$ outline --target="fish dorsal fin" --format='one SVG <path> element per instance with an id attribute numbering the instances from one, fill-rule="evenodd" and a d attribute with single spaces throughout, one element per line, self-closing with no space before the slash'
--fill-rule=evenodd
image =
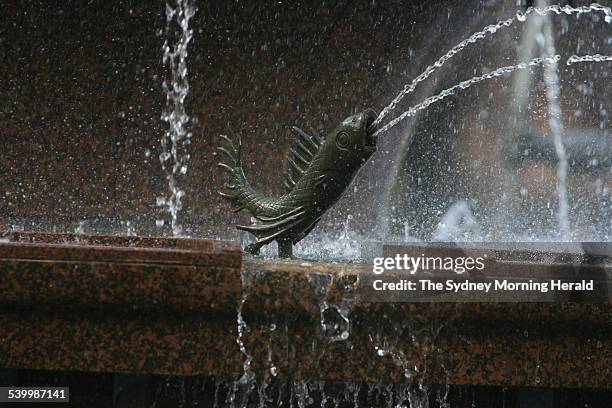
<path id="1" fill-rule="evenodd" d="M 295 144 L 290 150 L 287 157 L 288 163 L 288 167 L 285 176 L 284 184 L 287 192 L 290 192 L 295 186 L 311 163 L 314 157 L 317 153 L 323 141 L 318 135 L 310 135 L 295 126 L 291 128 L 297 133 L 297 138 Z"/>

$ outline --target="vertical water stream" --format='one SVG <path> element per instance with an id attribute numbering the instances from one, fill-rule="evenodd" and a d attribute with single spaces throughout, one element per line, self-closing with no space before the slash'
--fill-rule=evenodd
<path id="1" fill-rule="evenodd" d="M 191 133 L 188 129 L 190 118 L 185 109 L 185 100 L 189 92 L 188 71 L 187 67 L 188 45 L 192 38 L 192 30 L 188 26 L 197 9 L 194 5 L 194 0 L 175 0 L 174 6 L 166 3 L 166 17 L 165 38 L 162 61 L 167 71 L 167 75 L 162 84 L 163 89 L 166 95 L 166 105 L 161 117 L 162 121 L 167 124 L 167 128 L 161 138 L 161 151 L 159 158 L 162 168 L 165 173 L 169 192 L 157 198 L 157 204 L 169 212 L 171 220 L 171 229 L 174 236 L 182 235 L 183 231 L 178 219 L 178 214 L 182 207 L 182 199 L 185 193 L 180 187 L 178 181 L 179 176 L 186 174 L 190 157 L 188 150 L 191 140 Z M 164 220 L 157 220 L 155 224 L 159 227 L 164 226 Z"/>
<path id="2" fill-rule="evenodd" d="M 544 64 L 544 80 L 546 88 L 547 105 L 549 124 L 554 142 L 555 151 L 558 159 L 557 170 L 557 178 L 558 210 L 557 214 L 559 227 L 559 237 L 563 240 L 568 240 L 570 236 L 569 206 L 567 186 L 568 166 L 568 156 L 566 152 L 563 140 L 564 130 L 561 107 L 559 102 L 560 90 L 557 61 L 553 60 L 547 60 Z M 550 17 L 546 16 L 542 27 L 542 31 L 536 38 L 540 51 L 541 56 L 545 58 L 556 54 L 553 29 Z M 546 6 L 546 0 L 539 0 L 539 5 Z"/>

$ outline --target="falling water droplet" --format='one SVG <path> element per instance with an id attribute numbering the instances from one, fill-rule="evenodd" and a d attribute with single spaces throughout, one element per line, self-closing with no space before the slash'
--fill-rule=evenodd
<path id="1" fill-rule="evenodd" d="M 176 0 L 175 9 L 166 3 L 166 25 L 165 32 L 166 40 L 162 48 L 163 52 L 162 62 L 167 71 L 167 78 L 163 81 L 162 86 L 166 94 L 166 105 L 160 119 L 167 123 L 167 128 L 160 140 L 162 151 L 159 156 L 161 166 L 166 175 L 170 195 L 162 201 L 158 199 L 157 204 L 164 207 L 170 215 L 173 236 L 182 235 L 182 228 L 178 222 L 178 214 L 182 207 L 182 198 L 185 192 L 179 188 L 177 176 L 186 174 L 189 155 L 186 150 L 190 143 L 191 133 L 187 130 L 190 119 L 185 110 L 184 102 L 189 92 L 188 73 L 187 67 L 188 45 L 194 32 L 189 27 L 189 21 L 195 14 L 197 10 L 192 0 Z M 172 20 L 176 20 L 179 30 L 174 30 Z"/>

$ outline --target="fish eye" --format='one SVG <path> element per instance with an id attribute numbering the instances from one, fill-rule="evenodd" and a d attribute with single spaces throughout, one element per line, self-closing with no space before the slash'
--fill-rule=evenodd
<path id="1" fill-rule="evenodd" d="M 340 132 L 336 137 L 336 143 L 339 148 L 345 149 L 348 147 L 349 143 L 349 135 L 345 132 Z"/>

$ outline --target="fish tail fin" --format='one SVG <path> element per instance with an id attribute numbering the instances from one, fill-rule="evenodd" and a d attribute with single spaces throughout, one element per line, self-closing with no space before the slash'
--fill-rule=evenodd
<path id="1" fill-rule="evenodd" d="M 224 185 L 223 190 L 219 191 L 220 195 L 238 205 L 240 209 L 245 208 L 245 203 L 243 202 L 251 189 L 247 181 L 241 166 L 241 153 L 242 145 L 240 136 L 231 136 L 221 135 L 221 141 L 218 149 L 224 157 L 217 165 L 229 173 L 230 178 Z"/>

